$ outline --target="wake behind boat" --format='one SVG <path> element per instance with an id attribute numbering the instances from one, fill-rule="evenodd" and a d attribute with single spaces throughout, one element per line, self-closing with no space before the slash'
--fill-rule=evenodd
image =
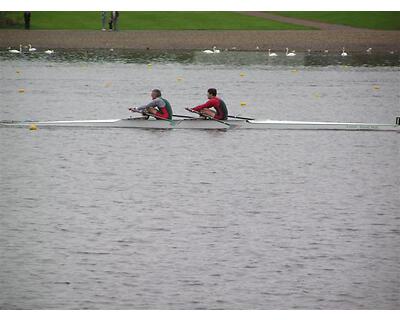
<path id="1" fill-rule="evenodd" d="M 400 132 L 400 117 L 396 117 L 396 123 L 391 124 L 365 123 L 321 122 L 295 121 L 263 120 L 256 120 L 234 119 L 222 121 L 215 121 L 211 119 L 195 118 L 186 119 L 176 118 L 166 121 L 142 117 L 133 117 L 124 119 L 91 120 L 53 121 L 0 121 L 0 127 L 26 127 L 35 126 L 39 128 L 54 127 L 86 127 L 109 128 L 127 128 L 150 129 L 199 129 L 204 130 L 251 129 L 268 130 L 266 129 L 287 130 L 335 130 L 358 131 L 389 131 Z"/>

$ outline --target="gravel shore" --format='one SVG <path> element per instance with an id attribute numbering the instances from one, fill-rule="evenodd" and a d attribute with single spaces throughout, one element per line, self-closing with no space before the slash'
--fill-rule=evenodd
<path id="1" fill-rule="evenodd" d="M 30 43 L 35 47 L 56 49 L 61 48 L 91 49 L 100 48 L 113 48 L 147 50 L 194 50 L 210 48 L 214 45 L 221 49 L 229 49 L 236 48 L 237 50 L 254 51 L 258 47 L 261 51 L 270 48 L 274 50 L 283 50 L 287 47 L 301 52 L 306 50 L 319 51 L 327 50 L 334 51 L 340 51 L 343 46 L 349 51 L 364 51 L 370 47 L 376 52 L 400 51 L 400 31 L 387 31 L 352 29 L 342 29 L 344 30 L 270 31 L 167 31 L 125 31 L 115 32 L 64 30 L 0 30 L 0 46 L 3 50 L 9 47 L 17 48 L 20 44 L 26 45 Z"/>

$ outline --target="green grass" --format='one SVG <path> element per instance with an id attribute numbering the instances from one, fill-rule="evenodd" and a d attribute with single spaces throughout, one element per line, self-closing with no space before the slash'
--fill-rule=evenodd
<path id="1" fill-rule="evenodd" d="M 120 30 L 288 30 L 292 29 L 299 30 L 306 30 L 311 28 L 303 26 L 277 22 L 232 12 L 120 12 L 119 26 Z M 99 30 L 101 27 L 101 12 L 32 12 L 31 23 L 31 29 L 62 29 Z M 23 12 L 7 12 L 5 16 L 19 23 L 14 26 L 9 25 L 5 26 L 0 23 L 0 27 L 5 28 L 23 28 Z M 109 11 L 106 18 L 109 19 Z"/>
<path id="2" fill-rule="evenodd" d="M 363 12 L 274 12 L 274 13 L 285 16 L 310 20 L 313 20 L 330 23 L 346 25 L 361 28 L 377 29 L 386 30 L 400 30 L 400 11 L 388 12 L 369 12 L 365 11 Z"/>

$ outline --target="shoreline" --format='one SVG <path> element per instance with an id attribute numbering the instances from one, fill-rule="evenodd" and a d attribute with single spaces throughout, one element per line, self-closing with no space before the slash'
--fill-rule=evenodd
<path id="1" fill-rule="evenodd" d="M 221 49 L 233 49 L 243 51 L 257 51 L 257 47 L 261 50 L 265 51 L 269 49 L 281 51 L 288 47 L 292 50 L 301 52 L 309 50 L 314 51 L 340 51 L 343 46 L 349 51 L 362 52 L 371 47 L 374 52 L 381 52 L 400 51 L 400 31 L 363 30 L 359 29 L 333 30 L 288 30 L 276 31 L 254 30 L 217 30 L 213 31 L 207 30 L 184 30 L 180 31 L 170 30 L 134 30 L 116 32 L 89 30 L 22 30 L 0 29 L 0 46 L 3 50 L 9 47 L 17 48 L 21 44 L 26 45 L 31 44 L 36 48 L 67 49 L 126 49 L 149 50 L 195 50 L 210 49 L 214 45 Z"/>

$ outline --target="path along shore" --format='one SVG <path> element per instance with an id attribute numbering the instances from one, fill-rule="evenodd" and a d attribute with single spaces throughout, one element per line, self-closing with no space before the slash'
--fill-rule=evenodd
<path id="1" fill-rule="evenodd" d="M 199 50 L 216 46 L 221 49 L 233 49 L 247 51 L 266 50 L 270 48 L 275 51 L 283 51 L 286 47 L 300 52 L 309 50 L 316 51 L 328 50 L 334 52 L 339 52 L 343 46 L 350 52 L 361 52 L 371 47 L 374 52 L 400 52 L 400 31 L 387 31 L 346 28 L 342 30 L 312 30 L 302 31 L 296 30 L 268 31 L 260 30 L 250 31 L 246 30 L 212 31 L 189 30 L 179 31 L 154 30 L 148 31 L 121 31 L 117 32 L 80 30 L 18 30 L 0 29 L 0 47 L 3 51 L 8 47 L 18 48 L 20 43 L 24 45 L 31 44 L 36 48 L 55 49 L 59 48 L 72 49 L 96 49 L 100 48 L 111 49 L 164 50 Z"/>

